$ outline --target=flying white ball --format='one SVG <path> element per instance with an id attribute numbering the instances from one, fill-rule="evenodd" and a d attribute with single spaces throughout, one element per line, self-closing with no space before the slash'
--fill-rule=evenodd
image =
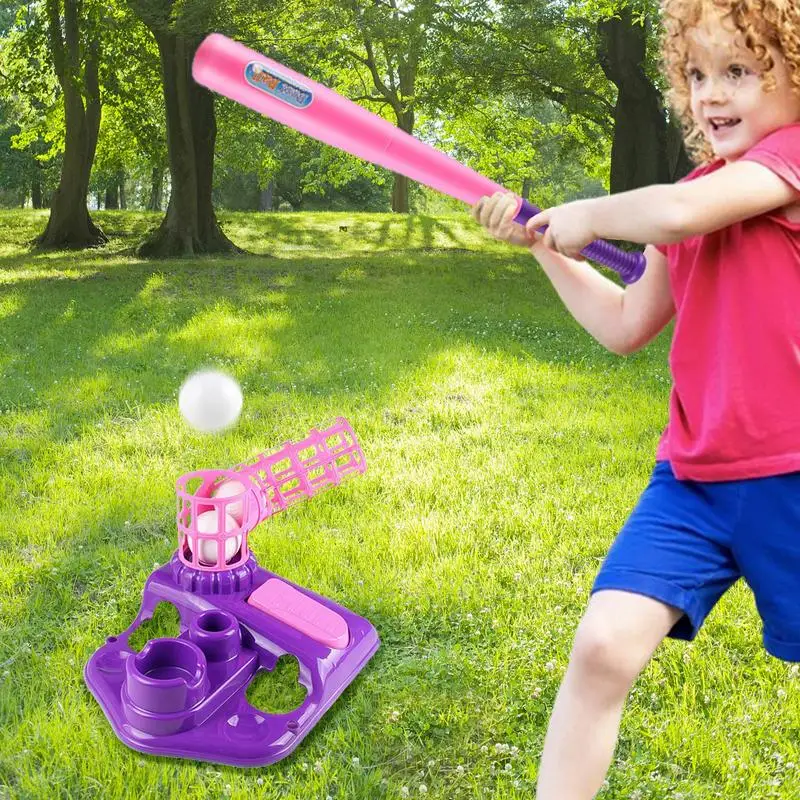
<path id="1" fill-rule="evenodd" d="M 238 420 L 243 404 L 243 397 L 241 389 L 235 379 L 225 373 L 214 370 L 204 370 L 190 375 L 182 386 L 179 395 L 179 409 L 190 426 L 199 431 L 206 433 L 216 433 L 230 427 Z"/>

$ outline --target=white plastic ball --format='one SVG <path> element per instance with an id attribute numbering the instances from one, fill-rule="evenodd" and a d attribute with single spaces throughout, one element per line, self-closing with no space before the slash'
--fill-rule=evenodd
<path id="1" fill-rule="evenodd" d="M 231 479 L 226 479 L 215 487 L 211 493 L 211 497 L 229 497 L 237 495 L 244 491 L 246 487 L 241 482 Z M 236 520 L 237 524 L 241 525 L 243 520 L 243 501 L 241 500 L 235 503 L 229 503 L 226 507 L 226 514 L 230 515 Z"/>
<path id="2" fill-rule="evenodd" d="M 192 374 L 182 385 L 179 395 L 179 409 L 190 426 L 199 431 L 206 433 L 216 433 L 232 426 L 237 420 L 241 412 L 243 401 L 242 391 L 235 379 L 226 373 L 214 370 L 205 370 Z"/>
<path id="3" fill-rule="evenodd" d="M 215 565 L 217 561 L 217 541 L 200 538 L 198 560 L 205 565 Z M 218 513 L 216 509 L 200 513 L 197 518 L 197 530 L 201 533 L 218 533 Z M 224 559 L 226 563 L 231 560 L 241 547 L 241 534 L 225 538 L 225 550 Z M 232 515 L 225 513 L 225 533 L 235 530 L 239 527 Z M 188 543 L 191 549 L 191 538 Z"/>

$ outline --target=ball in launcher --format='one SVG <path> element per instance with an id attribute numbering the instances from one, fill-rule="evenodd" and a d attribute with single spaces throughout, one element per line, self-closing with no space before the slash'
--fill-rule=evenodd
<path id="1" fill-rule="evenodd" d="M 217 562 L 217 541 L 199 538 L 199 552 L 198 557 L 201 564 L 214 566 Z M 201 533 L 218 533 L 218 513 L 216 509 L 200 513 L 197 518 L 197 530 Z M 224 541 L 225 552 L 224 559 L 226 563 L 231 560 L 241 547 L 241 535 L 227 537 Z M 229 514 L 225 514 L 225 533 L 238 529 L 237 521 Z"/>
<path id="2" fill-rule="evenodd" d="M 246 487 L 241 482 L 231 479 L 225 479 L 220 484 L 215 487 L 211 493 L 211 497 L 230 497 L 238 495 L 245 491 Z M 243 499 L 237 502 L 228 504 L 225 509 L 226 513 L 234 518 L 238 525 L 241 525 L 243 520 Z"/>
<path id="3" fill-rule="evenodd" d="M 231 376 L 223 372 L 214 370 L 204 370 L 192 374 L 182 385 L 179 395 L 179 409 L 189 425 L 196 430 L 206 433 L 216 433 L 231 427 L 237 420 L 241 412 L 243 401 L 242 391 L 237 381 Z"/>

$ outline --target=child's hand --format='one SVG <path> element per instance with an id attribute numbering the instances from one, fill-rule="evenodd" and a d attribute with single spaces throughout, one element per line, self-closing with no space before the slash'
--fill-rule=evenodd
<path id="1" fill-rule="evenodd" d="M 514 244 L 529 247 L 534 244 L 540 236 L 534 229 L 527 230 L 525 226 L 513 221 L 518 208 L 518 202 L 516 196 L 511 193 L 497 192 L 490 197 L 483 196 L 472 208 L 472 217 L 486 228 L 494 238 Z"/>
<path id="2" fill-rule="evenodd" d="M 581 251 L 590 243 L 599 237 L 593 226 L 593 199 L 588 199 L 568 203 L 545 210 L 531 218 L 526 224 L 526 229 L 531 232 L 546 225 L 548 229 L 544 232 L 542 242 L 546 247 L 573 259 L 582 260 Z"/>

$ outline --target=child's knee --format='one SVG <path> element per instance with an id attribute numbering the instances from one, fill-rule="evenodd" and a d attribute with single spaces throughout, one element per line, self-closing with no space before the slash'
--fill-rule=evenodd
<path id="1" fill-rule="evenodd" d="M 642 667 L 640 654 L 637 649 L 626 645 L 616 636 L 612 626 L 604 626 L 596 622 L 580 626 L 576 635 L 570 659 L 570 666 L 580 674 L 582 678 L 609 683 L 621 688 L 630 686 L 638 675 Z"/>
<path id="2" fill-rule="evenodd" d="M 619 687 L 630 686 L 647 663 L 658 645 L 681 612 L 645 597 L 607 593 L 605 597 L 595 595 L 580 624 L 576 635 L 571 657 L 571 665 L 587 679 L 601 680 Z"/>

